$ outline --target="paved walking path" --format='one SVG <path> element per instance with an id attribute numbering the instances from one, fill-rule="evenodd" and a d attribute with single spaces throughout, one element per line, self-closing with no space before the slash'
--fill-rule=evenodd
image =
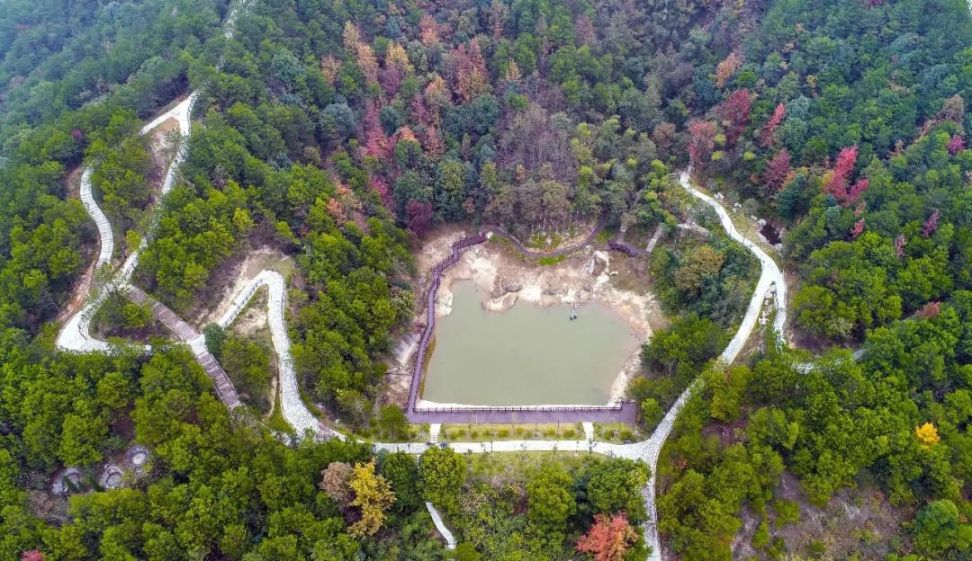
<path id="1" fill-rule="evenodd" d="M 447 546 L 447 549 L 452 550 L 456 549 L 456 540 L 451 532 L 444 523 L 441 516 L 432 504 L 431 502 L 426 501 L 425 505 L 432 519 L 435 526 L 446 542 Z"/>
<path id="2" fill-rule="evenodd" d="M 594 440 L 592 424 L 585 424 L 585 440 L 566 441 L 546 440 L 474 442 L 456 442 L 448 445 L 456 451 L 466 453 L 537 451 L 560 451 L 596 453 L 646 461 L 652 469 L 652 479 L 642 493 L 650 516 L 645 528 L 645 541 L 652 548 L 651 561 L 661 560 L 655 504 L 655 475 L 660 450 L 671 431 L 677 416 L 698 384 L 697 381 L 681 395 L 648 440 L 630 444 L 612 444 Z M 260 287 L 268 288 L 268 317 L 274 349 L 278 356 L 282 415 L 301 434 L 311 433 L 319 438 L 346 438 L 325 425 L 311 413 L 300 397 L 285 321 L 286 282 L 278 272 L 266 270 L 258 274 L 236 297 L 231 308 L 218 322 L 223 327 L 228 326 Z M 688 172 L 683 172 L 679 178 L 681 186 L 714 209 L 728 235 L 752 251 L 761 262 L 761 274 L 747 311 L 736 334 L 721 356 L 723 362 L 732 363 L 757 324 L 765 295 L 775 285 L 776 316 L 774 327 L 781 336 L 786 319 L 786 287 L 780 268 L 762 249 L 737 231 L 725 209 L 715 200 L 691 185 Z M 68 320 L 57 337 L 57 349 L 75 352 L 112 352 L 109 343 L 92 338 L 89 331 L 90 319 L 111 289 L 122 290 L 136 301 L 149 302 L 148 295 L 128 283 L 149 235 L 142 243 L 129 257 L 107 286 L 99 287 L 81 310 Z M 153 304 L 153 313 L 189 345 L 197 359 L 214 379 L 217 392 L 229 408 L 237 407 L 240 402 L 231 382 L 205 347 L 205 338 L 166 307 L 157 302 Z M 164 195 L 172 186 L 179 166 L 185 158 L 190 125 L 189 118 L 196 96 L 194 92 L 185 100 L 144 127 L 143 134 L 169 118 L 175 117 L 179 123 L 182 139 L 177 155 L 167 173 L 162 190 Z M 101 244 L 96 266 L 110 265 L 114 242 L 110 224 L 92 196 L 89 167 L 82 175 L 81 196 L 85 208 L 97 225 Z M 422 454 L 429 446 L 420 443 L 374 443 L 374 449 Z M 437 527 L 451 546 L 455 540 L 430 504 L 429 510 Z M 227 37 L 232 35 L 232 23 L 242 3 L 234 7 L 227 21 Z M 598 231 L 599 224 L 580 245 L 588 245 Z M 511 237 L 521 251 L 536 254 Z M 575 246 L 551 254 L 556 255 L 573 251 Z"/>
<path id="3" fill-rule="evenodd" d="M 59 333 L 56 342 L 56 347 L 61 350 L 73 352 L 111 352 L 110 343 L 98 339 L 90 334 L 90 321 L 112 290 L 124 290 L 129 284 L 140 255 L 154 234 L 159 214 L 157 212 L 146 235 L 135 250 L 131 252 L 118 271 L 103 285 L 94 284 L 94 293 L 80 310 L 70 317 Z M 175 119 L 179 124 L 180 142 L 177 154 L 168 168 L 161 189 L 160 197 L 164 197 L 173 187 L 177 171 L 187 154 L 187 143 L 190 132 L 190 113 L 198 95 L 194 93 L 140 129 L 143 136 L 168 119 Z M 114 248 L 114 235 L 107 217 L 94 199 L 91 182 L 92 167 L 88 166 L 81 175 L 80 197 L 84 207 L 96 224 L 98 230 L 100 247 L 99 255 L 95 265 L 96 271 L 110 266 Z M 145 346 L 147 352 L 151 347 Z"/>
<path id="4" fill-rule="evenodd" d="M 646 246 L 643 253 L 647 256 L 651 255 L 664 232 L 664 224 L 659 224 L 653 234 Z"/>
<path id="5" fill-rule="evenodd" d="M 272 270 L 264 270 L 250 281 L 233 300 L 228 310 L 217 322 L 223 328 L 228 327 L 260 288 L 266 287 L 268 291 L 267 313 L 272 343 L 278 358 L 278 375 L 281 410 L 282 415 L 300 436 L 308 432 L 323 438 L 338 438 L 343 440 L 345 436 L 324 425 L 307 407 L 302 400 L 297 382 L 285 320 L 286 298 L 286 282 L 281 274 Z"/>

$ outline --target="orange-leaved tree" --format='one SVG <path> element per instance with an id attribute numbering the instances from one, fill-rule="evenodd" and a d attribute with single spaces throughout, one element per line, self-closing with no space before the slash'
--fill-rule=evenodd
<path id="1" fill-rule="evenodd" d="M 588 532 L 579 539 L 576 548 L 580 552 L 591 553 L 595 561 L 621 561 L 631 545 L 638 537 L 637 533 L 631 526 L 625 514 L 621 513 L 610 517 L 603 514 L 595 515 L 595 522 Z"/>

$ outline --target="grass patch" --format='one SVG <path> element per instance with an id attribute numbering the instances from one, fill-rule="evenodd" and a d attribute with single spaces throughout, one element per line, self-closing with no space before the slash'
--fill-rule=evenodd
<path id="1" fill-rule="evenodd" d="M 272 413 L 267 420 L 267 425 L 273 430 L 290 434 L 295 434 L 293 427 L 287 422 L 283 415 L 282 410 L 279 393 L 279 390 L 275 398 L 275 405 Z"/>
<path id="2" fill-rule="evenodd" d="M 552 423 L 542 424 L 533 423 L 529 424 L 479 424 L 443 425 L 440 432 L 440 440 L 467 441 L 536 440 L 540 439 L 555 440 L 584 440 L 585 436 L 581 423 Z"/>
<path id="3" fill-rule="evenodd" d="M 555 461 L 562 463 L 567 468 L 568 472 L 573 472 L 586 465 L 592 465 L 606 461 L 602 455 L 586 452 L 523 451 L 521 452 L 501 452 L 485 454 L 470 454 L 465 456 L 469 470 L 470 480 L 488 481 L 492 484 L 525 484 L 531 472 L 535 471 L 546 462 Z"/>
<path id="4" fill-rule="evenodd" d="M 352 435 L 366 441 L 383 442 L 416 442 L 423 443 L 429 441 L 429 428 L 428 424 L 409 424 L 402 435 L 392 434 L 382 430 L 374 424 L 364 427 L 351 429 Z"/>
<path id="5" fill-rule="evenodd" d="M 600 441 L 622 444 L 634 442 L 641 440 L 644 437 L 638 433 L 637 429 L 629 425 L 622 423 L 594 423 L 595 438 Z"/>
<path id="6" fill-rule="evenodd" d="M 550 233 L 539 231 L 532 234 L 530 238 L 525 245 L 529 248 L 542 251 L 557 248 L 564 242 L 564 236 L 557 232 Z"/>
<path id="7" fill-rule="evenodd" d="M 552 256 L 544 256 L 539 258 L 537 262 L 539 266 L 549 266 L 556 265 L 562 262 L 566 259 L 566 255 L 556 255 Z"/>

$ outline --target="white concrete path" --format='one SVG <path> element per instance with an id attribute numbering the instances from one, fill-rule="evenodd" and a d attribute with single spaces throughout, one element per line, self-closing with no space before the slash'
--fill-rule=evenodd
<path id="1" fill-rule="evenodd" d="M 90 335 L 90 321 L 109 293 L 128 285 L 141 253 L 154 233 L 160 215 L 156 214 L 148 231 L 138 246 L 127 258 L 119 270 L 102 286 L 95 285 L 94 294 L 63 326 L 56 340 L 56 348 L 71 352 L 111 352 L 111 345 L 106 341 L 100 340 Z M 175 119 L 179 125 L 180 141 L 177 154 L 167 170 L 160 197 L 164 197 L 172 188 L 179 167 L 186 157 L 190 126 L 191 111 L 198 94 L 194 92 L 184 100 L 143 127 L 139 134 L 147 134 L 169 118 Z M 84 207 L 96 224 L 99 236 L 100 250 L 95 266 L 97 271 L 110 265 L 114 247 L 114 235 L 108 219 L 93 196 L 91 181 L 92 167 L 88 166 L 81 175 L 80 198 Z"/>
<path id="2" fill-rule="evenodd" d="M 138 262 L 139 257 L 153 235 L 161 214 L 156 212 L 146 234 L 136 249 L 130 253 L 120 269 L 113 274 L 105 286 L 96 287 L 83 307 L 67 320 L 59 333 L 55 343 L 57 349 L 70 352 L 112 352 L 112 347 L 108 342 L 94 338 L 90 333 L 90 321 L 110 291 L 124 288 L 129 282 Z M 145 135 L 170 118 L 178 122 L 180 138 L 177 152 L 166 173 L 160 192 L 160 198 L 169 193 L 174 185 L 177 172 L 187 155 L 189 137 L 191 130 L 191 113 L 199 93 L 194 91 L 186 98 L 142 127 L 140 134 Z M 110 264 L 114 248 L 114 237 L 108 219 L 94 198 L 90 180 L 92 169 L 89 165 L 82 173 L 80 198 L 84 207 L 98 227 L 100 248 L 95 267 L 96 271 Z M 240 0 L 233 4 L 224 23 L 224 35 L 231 39 L 235 30 L 235 22 L 240 12 L 245 9 L 249 0 Z M 146 353 L 152 349 L 145 345 Z"/>
<path id="3" fill-rule="evenodd" d="M 456 550 L 456 541 L 452 533 L 444 523 L 440 514 L 430 502 L 426 501 L 425 505 L 432 519 L 435 526 L 446 542 L 447 549 L 452 550 Z"/>
<path id="4" fill-rule="evenodd" d="M 617 444 L 595 441 L 591 424 L 584 424 L 585 441 L 523 440 L 449 443 L 450 448 L 462 453 L 542 451 L 588 452 L 645 461 L 651 468 L 652 478 L 642 494 L 650 517 L 644 528 L 646 544 L 652 548 L 651 561 L 661 561 L 655 502 L 655 475 L 659 453 L 673 426 L 676 418 L 697 386 L 697 382 L 686 389 L 665 416 L 649 439 L 631 444 Z M 300 435 L 309 432 L 321 438 L 346 438 L 339 433 L 321 423 L 301 399 L 285 324 L 286 281 L 277 271 L 265 270 L 252 279 L 234 299 L 230 309 L 218 322 L 223 327 L 230 325 L 260 287 L 268 287 L 268 317 L 273 345 L 278 357 L 282 415 Z M 679 179 L 681 186 L 714 209 L 728 235 L 748 248 L 761 262 L 761 274 L 749 306 L 737 332 L 720 357 L 727 364 L 733 362 L 756 326 L 765 296 L 774 283 L 777 312 L 774 327 L 781 338 L 786 319 L 786 285 L 779 267 L 760 247 L 739 233 L 722 204 L 690 185 L 689 172 L 681 172 Z M 75 352 L 111 352 L 111 345 L 90 336 L 89 321 L 110 290 L 128 285 L 141 253 L 154 230 L 154 223 L 144 241 L 128 258 L 106 287 L 99 288 L 81 310 L 67 321 L 58 336 L 56 344 L 58 349 Z M 185 159 L 192 107 L 197 97 L 195 92 L 185 100 L 143 127 L 143 135 L 171 117 L 177 119 L 182 137 L 177 155 L 167 172 L 162 188 L 162 196 L 172 188 L 178 168 Z M 87 212 L 97 224 L 101 247 L 95 267 L 110 265 L 114 242 L 110 224 L 92 196 L 89 167 L 82 175 L 81 198 Z M 374 449 L 421 454 L 429 447 L 421 443 L 374 443 Z M 426 504 L 436 526 L 451 548 L 455 547 L 455 540 L 432 505 Z M 227 22 L 227 37 L 231 36 L 236 13 L 245 2 L 241 2 L 232 10 Z M 195 350 L 201 350 L 206 344 L 201 335 L 187 343 Z"/>
<path id="5" fill-rule="evenodd" d="M 223 328 L 228 327 L 260 288 L 266 287 L 268 291 L 268 321 L 273 346 L 278 358 L 278 364 L 281 412 L 284 417 L 300 436 L 308 431 L 320 437 L 345 439 L 344 435 L 324 425 L 311 413 L 302 400 L 296 378 L 285 320 L 286 298 L 286 282 L 281 274 L 273 270 L 264 270 L 251 280 L 233 300 L 228 311 L 216 322 Z"/>

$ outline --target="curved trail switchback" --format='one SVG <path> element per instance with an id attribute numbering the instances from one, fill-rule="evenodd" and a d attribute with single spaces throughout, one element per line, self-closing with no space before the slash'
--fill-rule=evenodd
<path id="1" fill-rule="evenodd" d="M 630 444 L 618 444 L 596 441 L 590 434 L 586 440 L 512 440 L 450 443 L 450 447 L 461 453 L 544 451 L 587 452 L 646 461 L 651 469 L 652 476 L 643 493 L 649 517 L 644 529 L 646 543 L 652 548 L 651 561 L 661 561 L 655 502 L 655 477 L 660 451 L 671 431 L 678 415 L 699 385 L 698 380 L 682 393 L 647 440 Z M 278 358 L 281 414 L 299 435 L 311 434 L 318 438 L 346 438 L 342 434 L 325 425 L 310 411 L 301 398 L 286 328 L 286 281 L 279 272 L 267 269 L 254 276 L 233 299 L 229 308 L 217 322 L 223 328 L 228 327 L 243 310 L 259 289 L 266 287 L 268 292 L 268 320 L 273 346 Z M 727 364 L 733 362 L 757 325 L 766 295 L 775 284 L 776 315 L 773 327 L 781 338 L 786 319 L 785 286 L 779 266 L 757 245 L 739 233 L 728 214 L 718 201 L 692 186 L 687 172 L 682 172 L 679 178 L 681 186 L 714 209 L 729 236 L 741 243 L 754 253 L 761 263 L 761 274 L 748 308 L 737 332 L 719 358 Z M 58 338 L 58 347 L 63 350 L 78 352 L 109 352 L 113 349 L 107 342 L 94 339 L 87 334 L 87 320 L 79 324 L 78 318 L 85 319 L 85 310 L 95 311 L 107 292 L 103 289 L 87 302 L 84 309 L 67 322 Z M 205 348 L 205 338 L 193 329 L 182 338 L 209 374 L 207 363 L 215 361 Z M 130 297 L 143 292 L 127 284 L 136 263 L 141 247 L 130 258 L 111 284 Z M 373 443 L 377 451 L 400 451 L 419 455 L 429 447 L 425 443 Z M 104 216 L 92 197 L 84 206 L 94 220 Z M 110 225 L 104 231 L 99 224 L 99 233 L 105 231 L 110 244 Z M 183 324 L 176 316 L 171 320 Z M 214 377 L 218 389 L 221 381 Z M 173 168 L 182 160 L 177 158 Z M 235 407 L 224 398 L 230 408 Z"/>
<path id="2" fill-rule="evenodd" d="M 140 244 L 116 271 L 110 271 L 114 248 L 114 236 L 109 221 L 95 199 L 90 181 L 92 169 L 89 165 L 82 174 L 80 196 L 85 209 L 97 226 L 101 247 L 94 267 L 110 279 L 96 285 L 81 309 L 67 320 L 58 335 L 55 345 L 59 350 L 82 353 L 115 351 L 113 345 L 90 335 L 90 320 L 110 292 L 118 291 L 134 301 L 151 305 L 155 316 L 184 342 L 214 382 L 215 390 L 230 410 L 240 404 L 229 378 L 206 348 L 204 336 L 162 304 L 129 283 L 141 253 L 154 233 L 159 214 L 154 216 L 148 232 Z M 309 409 L 301 398 L 286 326 L 287 287 L 285 278 L 277 271 L 266 269 L 254 276 L 234 297 L 229 309 L 216 323 L 228 328 L 260 288 L 266 287 L 268 294 L 267 314 L 273 347 L 278 357 L 281 414 L 300 436 L 311 435 L 321 439 L 346 437 L 320 421 Z M 550 451 L 590 452 L 645 461 L 651 468 L 652 477 L 642 494 L 650 517 L 644 527 L 646 544 L 652 548 L 651 561 L 661 561 L 655 504 L 655 476 L 660 450 L 672 430 L 676 418 L 700 382 L 696 381 L 682 393 L 648 439 L 633 444 L 616 444 L 597 441 L 590 430 L 584 440 L 563 441 L 551 440 L 461 442 L 450 443 L 450 447 L 462 453 Z M 718 201 L 692 186 L 688 172 L 681 172 L 679 180 L 682 187 L 715 210 L 728 235 L 748 248 L 760 261 L 762 272 L 746 313 L 735 335 L 720 357 L 727 364 L 733 362 L 757 325 L 765 297 L 775 284 L 776 314 L 774 328 L 782 340 L 786 316 L 786 287 L 781 270 L 770 256 L 736 229 L 729 215 Z M 180 166 L 187 154 L 191 110 L 198 96 L 194 93 L 143 127 L 141 133 L 146 134 L 170 118 L 178 121 L 180 136 L 178 150 L 162 183 L 160 199 L 173 187 Z M 401 451 L 421 455 L 429 446 L 422 443 L 374 443 L 375 451 Z M 232 35 L 232 24 L 245 1 L 234 7 L 226 21 L 226 36 Z M 448 543 L 451 535 L 440 519 L 436 523 Z M 151 352 L 151 346 L 143 345 L 144 352 Z"/>
<path id="3" fill-rule="evenodd" d="M 121 267 L 104 285 L 95 287 L 94 293 L 80 310 L 70 317 L 58 335 L 56 345 L 57 349 L 74 352 L 109 352 L 112 346 L 107 342 L 93 337 L 90 333 L 90 322 L 97 310 L 111 291 L 124 288 L 128 285 L 142 251 L 147 245 L 157 223 L 157 218 L 150 227 L 149 233 L 123 263 Z M 179 127 L 180 140 L 175 156 L 166 173 L 160 192 L 161 199 L 173 188 L 178 168 L 187 156 L 187 142 L 190 132 L 190 113 L 199 94 L 193 92 L 184 100 L 143 127 L 139 133 L 145 135 L 167 120 L 175 118 Z M 100 248 L 95 267 L 96 271 L 109 267 L 114 253 L 114 235 L 109 220 L 95 200 L 91 180 L 93 167 L 89 165 L 82 173 L 80 188 L 80 198 L 85 209 L 97 225 Z"/>

